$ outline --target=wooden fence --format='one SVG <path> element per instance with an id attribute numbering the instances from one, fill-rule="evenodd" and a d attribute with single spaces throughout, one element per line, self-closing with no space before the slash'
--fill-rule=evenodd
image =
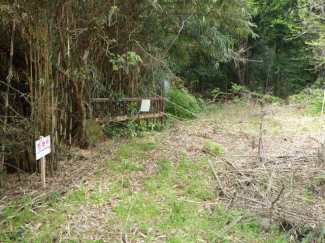
<path id="1" fill-rule="evenodd" d="M 143 119 L 155 122 L 164 122 L 165 116 L 165 99 L 160 97 L 147 97 L 145 98 L 124 98 L 120 99 L 102 98 L 96 98 L 92 99 L 92 116 L 98 123 L 103 124 L 113 122 L 121 122 L 126 121 L 129 119 Z M 150 100 L 150 112 L 140 112 L 140 109 L 142 100 Z"/>

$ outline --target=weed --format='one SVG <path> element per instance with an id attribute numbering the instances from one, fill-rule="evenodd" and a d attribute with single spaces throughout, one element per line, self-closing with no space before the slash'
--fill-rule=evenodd
<path id="1" fill-rule="evenodd" d="M 316 176 L 315 182 L 316 187 L 317 186 L 321 186 L 325 185 L 325 173 L 320 174 L 317 178 Z"/>
<path id="2" fill-rule="evenodd" d="M 180 162 L 178 167 L 177 170 L 178 171 L 180 175 L 184 177 L 186 175 L 187 165 L 189 164 L 189 160 L 185 158 L 183 158 Z"/>
<path id="3" fill-rule="evenodd" d="M 111 196 L 110 192 L 108 191 L 103 191 L 98 187 L 97 187 L 93 189 L 89 196 L 89 199 L 86 201 L 90 202 L 95 205 L 99 205 L 106 202 L 110 200 Z"/>
<path id="4" fill-rule="evenodd" d="M 219 128 L 219 127 L 216 123 L 213 127 L 213 132 L 216 133 L 218 132 Z"/>
<path id="5" fill-rule="evenodd" d="M 155 143 L 151 142 L 147 142 L 143 143 L 138 143 L 137 146 L 140 150 L 146 151 L 150 151 L 156 149 L 157 147 Z"/>
<path id="6" fill-rule="evenodd" d="M 145 120 L 141 120 L 140 119 L 138 128 L 141 133 L 146 133 L 148 130 L 148 126 L 146 121 Z"/>
<path id="7" fill-rule="evenodd" d="M 100 174 L 101 171 L 99 167 L 97 165 L 94 170 L 94 174 L 97 178 L 101 176 L 101 172 Z"/>
<path id="8" fill-rule="evenodd" d="M 158 173 L 163 176 L 167 177 L 171 169 L 171 164 L 170 166 L 169 159 L 166 157 L 158 161 Z"/>
<path id="9" fill-rule="evenodd" d="M 131 185 L 131 183 L 129 179 L 128 178 L 124 178 L 121 183 L 123 188 L 129 188 Z"/>
<path id="10" fill-rule="evenodd" d="M 96 145 L 103 139 L 103 134 L 102 129 L 100 125 L 94 121 L 90 120 L 88 120 L 86 124 L 86 131 L 87 137 L 89 140 L 91 144 Z"/>
<path id="11" fill-rule="evenodd" d="M 99 153 L 102 154 L 106 152 L 106 149 L 104 147 L 100 147 L 102 148 L 99 148 Z"/>
<path id="12" fill-rule="evenodd" d="M 86 200 L 86 192 L 82 187 L 81 189 L 70 192 L 67 196 L 65 202 L 71 204 L 81 204 L 85 202 Z"/>
<path id="13" fill-rule="evenodd" d="M 149 142 L 143 141 L 133 141 L 133 142 L 129 144 L 125 144 L 120 147 L 119 152 L 119 157 L 122 158 L 126 159 L 130 158 L 134 158 L 140 155 L 143 155 L 143 152 L 154 150 L 158 147 L 156 145 L 154 142 L 150 141 Z"/>
<path id="14" fill-rule="evenodd" d="M 215 197 L 212 191 L 208 189 L 206 185 L 204 185 L 198 181 L 195 181 L 187 187 L 187 193 L 191 195 L 193 196 L 191 197 L 197 198 L 203 201 L 212 200 L 215 198 Z"/>
<path id="15" fill-rule="evenodd" d="M 57 204 L 61 195 L 60 192 L 56 191 L 54 191 L 51 196 L 51 205 Z"/>
<path id="16" fill-rule="evenodd" d="M 315 193 L 311 190 L 307 190 L 305 196 L 306 194 L 306 198 L 309 200 L 313 200 L 317 199 L 317 196 L 313 194 Z"/>
<path id="17" fill-rule="evenodd" d="M 127 122 L 126 125 L 126 131 L 131 137 L 135 137 L 138 136 L 138 127 L 139 127 L 137 123 L 132 121 L 131 122 Z"/>
<path id="18" fill-rule="evenodd" d="M 133 120 L 135 119 L 131 116 L 126 123 L 122 124 L 119 124 L 119 126 L 106 125 L 103 130 L 105 134 L 106 134 L 111 137 L 117 137 L 115 138 L 124 137 L 132 137 L 144 136 L 149 130 L 152 131 L 161 131 L 166 128 L 168 124 L 158 123 L 152 122 L 148 122 L 144 120 L 136 121 Z"/>
<path id="19" fill-rule="evenodd" d="M 273 135 L 278 136 L 281 134 L 280 130 L 278 128 L 274 128 L 272 132 Z"/>
<path id="20" fill-rule="evenodd" d="M 169 219 L 172 224 L 179 224 L 185 221 L 186 218 L 185 217 L 183 212 L 184 202 L 175 201 L 172 205 L 172 209 L 171 214 Z"/>
<path id="21" fill-rule="evenodd" d="M 132 165 L 128 163 L 124 163 L 124 168 L 125 170 L 134 171 L 145 171 L 145 168 L 141 166 L 138 166 Z"/>
<path id="22" fill-rule="evenodd" d="M 205 150 L 217 156 L 221 154 L 222 152 L 222 146 L 219 144 L 214 144 L 209 141 L 206 141 L 204 147 Z"/>
<path id="23" fill-rule="evenodd" d="M 103 131 L 104 133 L 110 137 L 113 137 L 118 138 L 123 136 L 124 134 L 125 136 L 125 129 L 122 127 L 118 127 L 107 124 L 107 125 L 104 126 Z"/>

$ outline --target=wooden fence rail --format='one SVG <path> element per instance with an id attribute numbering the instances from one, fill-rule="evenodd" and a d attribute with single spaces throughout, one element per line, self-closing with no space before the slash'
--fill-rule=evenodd
<path id="1" fill-rule="evenodd" d="M 146 97 L 142 98 L 124 98 L 120 99 L 102 98 L 96 98 L 92 99 L 92 116 L 97 122 L 101 124 L 113 122 L 121 122 L 126 121 L 129 119 L 143 119 L 148 120 L 154 122 L 164 122 L 165 116 L 165 99 L 160 97 Z M 140 109 L 142 100 L 150 100 L 150 112 L 140 112 Z"/>

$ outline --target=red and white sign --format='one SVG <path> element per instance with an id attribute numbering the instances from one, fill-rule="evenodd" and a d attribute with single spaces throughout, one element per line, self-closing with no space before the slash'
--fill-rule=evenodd
<path id="1" fill-rule="evenodd" d="M 51 142 L 50 135 L 36 141 L 35 143 L 36 159 L 37 160 L 38 160 L 45 156 L 51 152 Z"/>

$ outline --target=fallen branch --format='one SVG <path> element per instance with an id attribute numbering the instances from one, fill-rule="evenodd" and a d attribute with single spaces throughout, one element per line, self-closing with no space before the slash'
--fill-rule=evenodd
<path id="1" fill-rule="evenodd" d="M 210 160 L 208 160 L 208 162 L 214 175 L 214 176 L 216 179 L 218 183 L 220 188 L 224 194 L 225 195 L 227 195 L 226 191 L 224 189 L 223 185 L 221 183 L 220 179 L 216 173 L 212 164 Z"/>

